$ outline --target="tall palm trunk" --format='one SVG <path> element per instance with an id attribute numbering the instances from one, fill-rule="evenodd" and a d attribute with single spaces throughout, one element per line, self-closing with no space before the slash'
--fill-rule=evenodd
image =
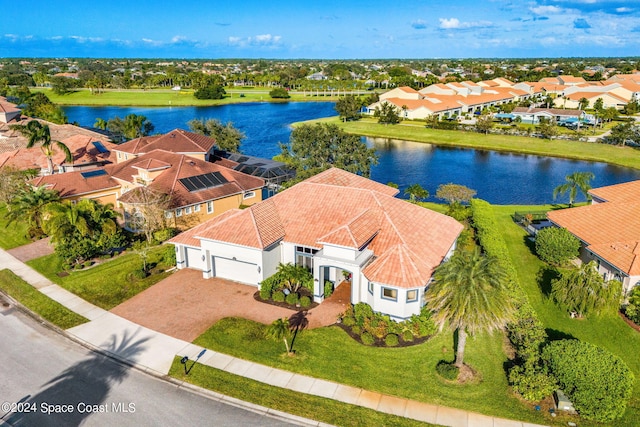
<path id="1" fill-rule="evenodd" d="M 463 364 L 464 354 L 466 344 L 467 334 L 463 328 L 458 328 L 458 340 L 456 352 L 456 356 L 454 365 L 459 368 L 461 368 Z"/>
<path id="2" fill-rule="evenodd" d="M 287 354 L 291 353 L 291 352 L 288 342 L 286 338 L 283 338 L 284 343 L 286 348 Z"/>

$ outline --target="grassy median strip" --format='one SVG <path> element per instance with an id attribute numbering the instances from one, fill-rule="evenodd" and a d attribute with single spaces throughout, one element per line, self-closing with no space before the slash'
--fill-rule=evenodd
<path id="1" fill-rule="evenodd" d="M 640 150 L 630 147 L 621 147 L 597 143 L 560 140 L 548 140 L 531 137 L 490 134 L 486 135 L 474 132 L 427 129 L 422 122 L 406 122 L 396 125 L 386 125 L 378 124 L 376 119 L 366 118 L 357 121 L 343 122 L 336 117 L 304 122 L 309 123 L 319 122 L 336 124 L 346 132 L 364 136 L 406 140 L 444 146 L 451 146 L 485 150 L 500 151 L 591 161 L 603 162 L 631 168 L 640 169 Z"/>
<path id="2" fill-rule="evenodd" d="M 62 329 L 67 329 L 79 325 L 89 320 L 72 311 L 41 293 L 8 269 L 0 270 L 0 289 L 1 289 L 24 306 Z"/>
<path id="3" fill-rule="evenodd" d="M 388 414 L 365 408 L 269 385 L 207 366 L 198 364 L 191 370 L 188 376 L 184 375 L 184 368 L 177 356 L 168 375 L 180 380 L 239 399 L 266 407 L 322 422 L 342 426 L 390 426 L 407 427 L 430 426 L 434 425 Z"/>

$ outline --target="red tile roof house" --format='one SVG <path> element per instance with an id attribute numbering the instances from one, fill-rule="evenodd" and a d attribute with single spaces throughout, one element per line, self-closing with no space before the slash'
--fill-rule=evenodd
<path id="1" fill-rule="evenodd" d="M 122 162 L 157 149 L 188 155 L 195 158 L 207 161 L 211 161 L 216 143 L 214 138 L 194 133 L 180 129 L 175 129 L 163 135 L 140 137 L 118 145 L 115 149 L 117 162 Z"/>
<path id="2" fill-rule="evenodd" d="M 366 302 L 377 312 L 386 314 L 397 320 L 405 319 L 419 312 L 424 303 L 424 292 L 431 280 L 435 268 L 453 254 L 456 242 L 463 226 L 454 219 L 394 197 L 398 190 L 333 167 L 245 210 L 234 209 L 178 235 L 168 242 L 176 246 L 178 268 L 193 268 L 203 271 L 203 278 L 220 277 L 259 287 L 260 282 L 275 273 L 279 262 L 305 266 L 314 273 L 314 301 L 321 302 L 324 298 L 324 282 L 329 281 L 344 287 L 344 271 L 351 277 L 351 303 Z"/>
<path id="3" fill-rule="evenodd" d="M 637 197 L 640 192 L 640 180 L 626 183 L 597 188 L 590 191 L 593 200 L 591 205 L 548 212 L 547 217 L 553 224 L 565 228 L 577 237 L 581 242 L 580 259 L 584 262 L 596 261 L 598 265 L 598 270 L 607 280 L 616 279 L 621 281 L 626 293 L 634 287 L 640 285 L 640 202 Z"/>
<path id="4" fill-rule="evenodd" d="M 143 155 L 100 169 L 51 175 L 38 178 L 32 181 L 33 185 L 39 186 L 46 185 L 58 191 L 63 199 L 76 200 L 86 198 L 97 199 L 104 203 L 113 203 L 116 207 L 124 209 L 126 227 L 135 231 L 138 217 L 145 212 L 143 208 L 145 197 L 151 194 L 168 195 L 169 204 L 164 208 L 164 216 L 168 225 L 186 229 L 231 209 L 244 205 L 251 205 L 262 200 L 261 190 L 264 185 L 264 180 L 183 154 L 172 153 L 164 150 L 153 150 Z"/>

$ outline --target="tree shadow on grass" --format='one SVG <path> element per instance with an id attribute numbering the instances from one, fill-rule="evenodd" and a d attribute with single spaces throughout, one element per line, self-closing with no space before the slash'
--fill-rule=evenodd
<path id="1" fill-rule="evenodd" d="M 535 248 L 535 240 L 529 235 L 525 235 L 523 238 L 523 242 L 524 244 L 529 250 L 531 254 L 537 257 L 537 254 Z"/>
<path id="2" fill-rule="evenodd" d="M 548 266 L 542 266 L 539 270 L 537 274 L 536 280 L 540 290 L 546 298 L 550 298 L 552 291 L 552 281 L 559 278 L 560 276 L 559 272 L 555 268 Z"/>
<path id="3" fill-rule="evenodd" d="M 114 385 L 123 381 L 128 374 L 129 366 L 115 361 L 111 358 L 101 353 L 91 352 L 87 358 L 68 368 L 57 376 L 47 381 L 35 395 L 27 395 L 20 400 L 25 406 L 36 411 L 22 411 L 5 414 L 1 419 L 9 425 L 40 426 L 54 425 L 73 427 L 83 424 L 91 412 L 84 409 L 96 405 L 104 405 L 107 396 Z M 120 340 L 116 335 L 111 336 L 106 350 L 129 360 L 144 350 L 144 343 L 148 338 L 134 340 L 136 336 L 129 336 L 125 333 Z M 46 414 L 56 408 L 57 411 Z"/>
<path id="4" fill-rule="evenodd" d="M 549 340 L 549 341 L 576 339 L 574 336 L 565 332 L 554 329 L 549 328 L 545 328 L 545 332 L 547 333 Z"/>

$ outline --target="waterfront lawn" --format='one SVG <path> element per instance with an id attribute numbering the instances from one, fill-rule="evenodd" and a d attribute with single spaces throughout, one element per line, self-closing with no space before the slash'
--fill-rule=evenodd
<path id="1" fill-rule="evenodd" d="M 51 89 L 41 88 L 31 88 L 32 92 L 43 92 L 54 104 L 65 105 L 146 106 L 205 106 L 252 102 L 275 102 L 298 101 L 334 101 L 339 98 L 329 96 L 325 97 L 305 96 L 301 93 L 292 93 L 290 99 L 280 100 L 272 99 L 269 95 L 270 88 L 248 88 L 226 89 L 227 94 L 223 100 L 207 100 L 195 98 L 192 90 L 184 90 L 176 91 L 163 89 L 137 90 L 110 90 L 97 94 L 93 94 L 87 89 L 79 89 L 67 94 L 57 95 Z"/>
<path id="2" fill-rule="evenodd" d="M 535 256 L 527 239 L 527 233 L 510 219 L 515 211 L 539 211 L 550 209 L 552 206 L 495 206 L 494 211 L 508 247 L 514 264 L 518 272 L 520 283 L 541 320 L 545 326 L 551 339 L 574 338 L 602 347 L 622 358 L 633 372 L 636 379 L 634 392 L 623 418 L 615 422 L 615 426 L 637 426 L 640 419 L 640 359 L 638 355 L 640 350 L 640 334 L 627 325 L 619 316 L 603 317 L 592 317 L 584 319 L 571 319 L 568 313 L 557 306 L 549 296 L 551 279 L 553 275 L 546 265 Z M 581 421 L 581 426 L 603 425 Z"/>
<path id="3" fill-rule="evenodd" d="M 27 231 L 28 227 L 25 221 L 15 221 L 8 225 L 7 214 L 7 207 L 3 202 L 0 206 L 0 247 L 6 250 L 21 246 L 32 242 L 27 236 Z"/>
<path id="4" fill-rule="evenodd" d="M 171 273 L 165 272 L 157 272 L 143 279 L 137 279 L 129 277 L 131 272 L 141 269 L 142 263 L 139 255 L 132 253 L 126 253 L 112 259 L 102 261 L 98 265 L 82 270 L 71 271 L 66 277 L 59 277 L 58 273 L 63 270 L 61 260 L 54 254 L 32 260 L 26 263 L 45 276 L 53 282 L 91 303 L 104 309 L 109 310 L 165 278 Z M 163 245 L 152 249 L 149 254 L 148 263 L 152 264 L 161 263 L 167 247 Z M 164 265 L 164 269 L 172 267 Z"/>
<path id="5" fill-rule="evenodd" d="M 537 423 L 545 421 L 542 414 L 534 411 L 512 396 L 507 383 L 504 370 L 506 359 L 503 349 L 503 334 L 497 333 L 491 336 L 483 334 L 468 340 L 465 354 L 466 362 L 479 372 L 482 378 L 479 383 L 462 385 L 447 383 L 436 374 L 435 367 L 439 360 L 452 361 L 454 356 L 453 333 L 445 330 L 423 344 L 401 348 L 382 348 L 365 346 L 355 341 L 339 327 L 327 327 L 303 331 L 294 342 L 295 357 L 286 357 L 283 342 L 265 339 L 265 325 L 244 319 L 226 318 L 218 322 L 193 342 L 197 345 L 244 359 L 309 376 L 320 378 L 369 390 L 425 402 L 450 406 L 500 417 L 526 420 Z"/>
<path id="6" fill-rule="evenodd" d="M 38 315 L 62 329 L 67 329 L 79 325 L 89 320 L 79 315 L 43 294 L 9 270 L 5 269 L 0 271 L 0 289 L 27 308 Z"/>
<path id="7" fill-rule="evenodd" d="M 427 129 L 423 123 L 417 122 L 407 124 L 391 125 L 378 124 L 376 119 L 366 118 L 357 121 L 343 122 L 336 117 L 308 121 L 304 123 L 314 123 L 318 122 L 335 124 L 348 133 L 366 136 L 405 140 L 428 143 L 445 146 L 451 146 L 539 155 L 581 160 L 604 162 L 632 168 L 640 169 L 640 150 L 630 147 L 621 147 L 604 144 L 575 141 L 555 140 L 547 140 L 539 138 L 492 134 L 486 135 L 474 132 L 454 131 Z"/>
<path id="8" fill-rule="evenodd" d="M 242 400 L 295 415 L 323 422 L 332 425 L 360 427 L 358 426 L 368 426 L 428 427 L 434 425 L 383 413 L 377 411 L 324 398 L 268 385 L 254 380 L 236 375 L 204 365 L 196 364 L 188 375 L 184 375 L 184 367 L 180 362 L 180 358 L 176 357 L 168 374 L 177 379 Z"/>

